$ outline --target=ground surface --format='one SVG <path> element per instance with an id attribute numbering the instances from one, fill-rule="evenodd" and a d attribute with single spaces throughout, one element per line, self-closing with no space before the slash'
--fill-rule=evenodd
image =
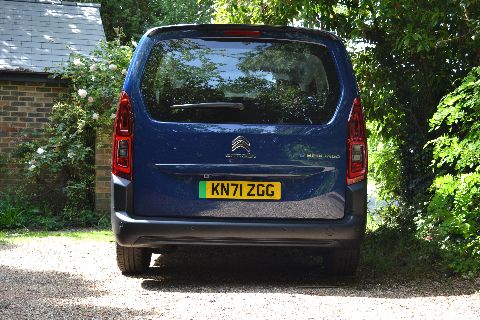
<path id="1" fill-rule="evenodd" d="M 113 242 L 98 242 L 61 237 L 50 237 L 29 240 L 25 243 L 14 245 L 0 242 L 0 319 L 408 319 L 480 319 L 480 294 L 475 292 L 475 281 L 458 279 L 422 277 L 409 281 L 393 277 L 386 278 L 361 269 L 356 276 L 341 278 L 327 276 L 323 271 L 318 259 L 294 250 L 259 248 L 218 247 L 200 248 L 180 248 L 177 252 L 162 256 L 154 255 L 149 273 L 142 276 L 125 276 L 118 271 L 115 260 Z"/>

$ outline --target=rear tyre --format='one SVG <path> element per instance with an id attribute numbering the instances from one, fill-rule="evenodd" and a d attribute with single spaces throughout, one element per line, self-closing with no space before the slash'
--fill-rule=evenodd
<path id="1" fill-rule="evenodd" d="M 334 275 L 351 275 L 355 273 L 358 266 L 360 253 L 360 248 L 351 248 L 349 249 L 336 249 L 329 251 L 325 258 L 325 269 L 327 273 Z"/>
<path id="2" fill-rule="evenodd" d="M 122 272 L 129 273 L 142 273 L 147 271 L 149 267 L 152 254 L 149 248 L 130 247 L 126 247 L 119 245 L 116 241 L 116 258 L 118 267 Z"/>

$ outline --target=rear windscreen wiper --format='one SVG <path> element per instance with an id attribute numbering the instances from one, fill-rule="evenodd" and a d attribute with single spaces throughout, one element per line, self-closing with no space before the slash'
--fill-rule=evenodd
<path id="1" fill-rule="evenodd" d="M 213 102 L 211 103 L 207 103 L 189 104 L 173 105 L 169 107 L 172 109 L 178 109 L 197 108 L 233 108 L 243 110 L 245 106 L 241 103 L 221 102 Z"/>

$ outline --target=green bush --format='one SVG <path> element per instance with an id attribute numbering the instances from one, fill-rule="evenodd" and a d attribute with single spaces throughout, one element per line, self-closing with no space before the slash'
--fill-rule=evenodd
<path id="1" fill-rule="evenodd" d="M 78 211 L 72 208 L 66 207 L 61 211 L 57 212 L 46 202 L 39 202 L 32 204 L 25 199 L 19 196 L 12 196 L 4 195 L 0 197 L 0 230 L 5 229 L 25 229 L 30 230 L 34 229 L 49 230 L 57 230 L 72 227 L 93 227 L 105 229 L 110 227 L 110 217 L 86 209 Z"/>
<path id="2" fill-rule="evenodd" d="M 112 126 L 115 118 L 118 101 L 130 61 L 134 50 L 134 46 L 121 46 L 115 41 L 106 43 L 100 42 L 89 57 L 73 53 L 66 65 L 53 76 L 70 80 L 69 93 L 62 96 L 54 105 L 50 122 L 46 125 L 45 130 L 40 137 L 26 133 L 20 138 L 17 154 L 31 188 L 34 188 L 28 200 L 48 198 L 52 211 L 68 220 L 69 215 L 75 215 L 74 221 L 80 221 L 81 212 L 94 211 L 95 147 L 97 133 L 101 130 Z"/>
<path id="3" fill-rule="evenodd" d="M 443 131 L 442 135 L 438 138 L 429 142 L 433 147 L 434 161 L 431 166 L 436 172 L 436 178 L 430 189 L 433 195 L 428 204 L 428 210 L 417 217 L 416 222 L 419 229 L 419 236 L 437 243 L 443 251 L 444 256 L 451 261 L 449 266 L 454 272 L 467 273 L 476 273 L 480 271 L 480 105 L 480 67 L 477 67 L 466 77 L 457 89 L 442 100 L 435 115 L 430 121 L 432 130 Z"/>

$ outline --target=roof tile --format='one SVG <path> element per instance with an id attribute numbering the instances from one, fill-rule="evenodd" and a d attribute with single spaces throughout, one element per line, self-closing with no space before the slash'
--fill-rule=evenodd
<path id="1" fill-rule="evenodd" d="M 44 72 L 45 68 L 57 68 L 59 64 L 68 61 L 70 53 L 75 52 L 81 53 L 86 56 L 93 50 L 100 40 L 105 41 L 105 36 L 99 12 L 100 5 L 96 4 L 43 0 L 0 0 L 0 70 L 10 70 L 18 68 L 24 68 L 39 72 Z"/>

